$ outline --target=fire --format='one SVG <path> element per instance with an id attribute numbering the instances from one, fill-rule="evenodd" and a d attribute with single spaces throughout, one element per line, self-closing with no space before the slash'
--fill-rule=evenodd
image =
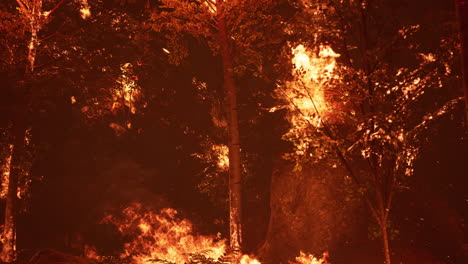
<path id="1" fill-rule="evenodd" d="M 260 264 L 262 263 L 255 258 L 248 255 L 243 255 L 240 261 L 240 264 Z"/>
<path id="2" fill-rule="evenodd" d="M 174 263 L 184 263 L 189 262 L 192 254 L 199 254 L 211 259 L 216 260 L 223 256 L 226 247 L 225 241 L 215 237 L 196 235 L 193 230 L 192 225 L 187 219 L 178 219 L 176 210 L 169 208 L 162 209 L 158 214 L 147 210 L 140 204 L 136 203 L 123 210 L 123 218 L 107 215 L 102 222 L 115 224 L 122 235 L 132 235 L 134 239 L 124 245 L 125 250 L 120 257 L 124 258 L 129 257 L 137 264 L 150 263 L 159 260 Z"/>
<path id="3" fill-rule="evenodd" d="M 217 144 L 211 141 L 208 141 L 205 145 L 204 143 L 205 152 L 204 154 L 196 153 L 192 155 L 204 161 L 214 165 L 221 171 L 227 171 L 229 168 L 229 150 L 227 145 L 223 144 Z"/>
<path id="4" fill-rule="evenodd" d="M 330 263 L 327 260 L 328 256 L 328 252 L 325 252 L 322 259 L 318 259 L 311 254 L 308 254 L 302 251 L 301 251 L 299 256 L 294 260 L 296 260 L 294 264 L 326 264 Z"/>
<path id="5" fill-rule="evenodd" d="M 91 15 L 91 13 L 89 5 L 87 0 L 81 0 L 80 5 L 81 5 L 80 10 L 80 14 L 82 18 L 82 19 L 86 19 L 90 17 Z"/>
<path id="6" fill-rule="evenodd" d="M 129 236 L 133 239 L 124 245 L 124 251 L 119 258 L 131 258 L 132 262 L 136 264 L 157 263 L 172 263 L 176 264 L 193 263 L 197 262 L 199 257 L 218 263 L 224 263 L 228 264 L 233 262 L 224 259 L 227 249 L 226 240 L 220 238 L 219 234 L 216 236 L 206 236 L 196 234 L 193 230 L 192 224 L 189 220 L 179 218 L 177 210 L 170 208 L 165 208 L 156 213 L 149 210 L 139 203 L 134 203 L 122 211 L 121 216 L 107 215 L 101 222 L 115 225 L 120 233 L 125 236 Z M 323 259 L 318 259 L 311 255 L 301 252 L 299 257 L 292 264 L 329 264 L 326 260 L 327 254 L 326 252 Z M 253 256 L 247 255 L 241 255 L 239 264 L 261 264 L 261 262 Z M 86 254 L 88 257 L 99 260 L 101 258 L 96 252 L 95 248 L 88 246 Z"/>
<path id="7" fill-rule="evenodd" d="M 214 155 L 217 161 L 217 166 L 219 169 L 226 170 L 229 168 L 229 155 L 228 157 L 229 150 L 227 146 L 223 144 L 218 144 L 220 145 L 212 145 L 212 152 Z"/>
<path id="8" fill-rule="evenodd" d="M 299 45 L 292 49 L 293 59 L 292 58 L 294 80 L 288 83 L 283 87 L 278 87 L 278 92 L 281 98 L 285 99 L 288 103 L 287 108 L 296 113 L 290 116 L 290 123 L 296 128 L 305 128 L 311 124 L 318 127 L 331 111 L 330 106 L 326 99 L 325 92 L 327 87 L 330 82 L 339 78 L 335 71 L 336 65 L 336 60 L 340 55 L 334 52 L 330 46 L 320 46 L 318 55 L 308 50 L 303 45 Z"/>

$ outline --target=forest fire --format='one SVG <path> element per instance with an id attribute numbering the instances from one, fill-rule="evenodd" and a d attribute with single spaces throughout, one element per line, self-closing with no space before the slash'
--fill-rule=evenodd
<path id="1" fill-rule="evenodd" d="M 101 222 L 114 224 L 122 235 L 131 236 L 131 241 L 124 244 L 124 253 L 120 256 L 123 258 L 131 257 L 133 263 L 140 264 L 150 263 L 152 261 L 168 261 L 172 263 L 187 263 L 195 253 L 210 259 L 217 260 L 224 254 L 225 248 L 225 241 L 218 239 L 220 238 L 199 235 L 195 235 L 193 229 L 192 225 L 187 219 L 178 219 L 176 210 L 170 208 L 166 208 L 157 213 L 153 213 L 139 203 L 135 203 L 123 210 L 121 218 L 109 215 L 104 218 Z"/>
<path id="2" fill-rule="evenodd" d="M 227 256 L 228 252 L 228 248 L 226 245 L 226 240 L 221 238 L 219 234 L 215 236 L 200 235 L 195 232 L 192 224 L 189 220 L 179 218 L 177 210 L 170 208 L 165 208 L 155 212 L 139 203 L 133 203 L 121 212 L 115 215 L 110 214 L 103 218 L 101 223 L 114 225 L 123 237 L 129 237 L 129 241 L 124 244 L 124 251 L 119 257 L 123 259 L 131 258 L 131 263 L 137 264 L 158 263 L 172 263 L 176 264 L 193 263 L 204 260 L 214 263 L 232 263 L 231 257 Z M 326 254 L 323 259 L 317 259 L 312 255 L 301 252 L 293 264 L 326 264 Z M 249 255 L 242 255 L 240 259 L 240 264 L 262 264 L 259 260 L 253 256 Z M 99 260 L 100 256 L 93 250 L 87 251 L 87 257 Z"/>
<path id="3" fill-rule="evenodd" d="M 467 136 L 468 96 L 468 1 L 388 0 L 74 0 L 1 0 L 0 5 L 0 214 L 0 264 L 317 264 L 468 263 L 468 243 L 465 235 L 468 140 Z"/>

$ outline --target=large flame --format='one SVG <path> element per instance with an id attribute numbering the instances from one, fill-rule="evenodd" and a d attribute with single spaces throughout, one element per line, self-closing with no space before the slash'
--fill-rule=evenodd
<path id="1" fill-rule="evenodd" d="M 125 251 L 121 256 L 122 258 L 131 257 L 134 263 L 139 264 L 150 263 L 157 260 L 166 261 L 174 263 L 185 263 L 189 261 L 192 254 L 200 254 L 208 258 L 215 260 L 219 259 L 225 252 L 225 241 L 215 237 L 196 235 L 192 229 L 192 225 L 187 219 L 178 219 L 176 210 L 169 208 L 163 209 L 158 213 L 154 213 L 150 211 L 146 211 L 141 204 L 135 203 L 123 210 L 123 217 L 117 217 L 109 215 L 104 219 L 103 223 L 111 223 L 117 226 L 118 230 L 124 235 L 130 235 L 134 239 L 124 245 Z"/>
<path id="2" fill-rule="evenodd" d="M 178 212 L 174 209 L 168 208 L 163 209 L 156 213 L 149 210 L 139 203 L 135 203 L 124 209 L 121 216 L 107 215 L 102 222 L 115 225 L 120 233 L 125 236 L 129 236 L 133 238 L 124 245 L 124 251 L 120 257 L 123 258 L 131 258 L 133 263 L 138 264 L 161 263 L 174 263 L 178 264 L 191 263 L 195 263 L 197 257 L 202 257 L 217 263 L 224 263 L 228 264 L 233 262 L 225 257 L 227 248 L 226 244 L 226 240 L 220 238 L 219 234 L 216 236 L 210 236 L 198 235 L 193 231 L 192 224 L 189 220 L 177 217 Z M 325 253 L 323 259 L 318 259 L 311 255 L 302 252 L 293 264 L 327 264 Z M 240 264 L 261 264 L 261 262 L 253 256 L 243 254 L 240 258 Z M 86 255 L 91 258 L 100 260 L 100 258 L 93 247 L 88 247 Z"/>

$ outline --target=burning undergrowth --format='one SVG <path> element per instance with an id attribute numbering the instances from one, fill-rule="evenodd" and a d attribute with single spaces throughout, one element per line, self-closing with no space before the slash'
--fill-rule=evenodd
<path id="1" fill-rule="evenodd" d="M 192 264 L 196 263 L 211 264 L 225 264 L 234 263 L 225 239 L 223 239 L 219 233 L 214 236 L 210 236 L 198 234 L 189 220 L 181 218 L 176 210 L 171 208 L 166 208 L 158 210 L 154 210 L 139 203 L 133 203 L 118 214 L 108 214 L 102 219 L 101 223 L 114 225 L 122 236 L 127 238 L 120 255 L 116 258 L 110 258 L 101 256 L 92 248 L 88 248 L 86 254 L 88 258 L 92 258 L 102 263 L 121 263 L 144 264 L 154 263 L 173 264 Z M 318 259 L 311 255 L 301 252 L 300 255 L 292 264 L 327 264 L 325 254 L 323 259 Z M 240 264 L 262 264 L 255 256 L 244 255 L 240 259 Z"/>
<path id="2" fill-rule="evenodd" d="M 217 260 L 222 256 L 225 250 L 225 241 L 217 237 L 198 235 L 194 232 L 191 222 L 185 219 L 179 218 L 176 210 L 169 208 L 165 208 L 156 213 L 142 205 L 138 203 L 133 203 L 132 205 L 124 209 L 119 216 L 107 215 L 101 222 L 105 224 L 112 224 L 116 226 L 121 235 L 132 238 L 124 246 L 124 252 L 119 256 L 122 258 L 130 258 L 131 262 L 140 264 L 153 262 L 168 263 L 190 263 L 194 256 L 200 257 L 204 257 L 209 260 Z"/>

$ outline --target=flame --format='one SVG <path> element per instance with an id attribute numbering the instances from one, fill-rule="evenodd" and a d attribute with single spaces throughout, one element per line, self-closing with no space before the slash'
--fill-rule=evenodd
<path id="1" fill-rule="evenodd" d="M 311 254 L 308 254 L 302 251 L 300 251 L 300 255 L 297 257 L 296 258 L 294 263 L 292 264 L 327 264 L 329 263 L 327 259 L 328 259 L 328 252 L 325 252 L 322 259 L 319 259 L 315 257 Z"/>
<path id="2" fill-rule="evenodd" d="M 196 253 L 217 261 L 225 253 L 225 241 L 218 238 L 209 236 L 195 235 L 191 224 L 187 219 L 178 219 L 176 210 L 169 208 L 162 209 L 158 214 L 150 211 L 146 211 L 141 204 L 135 203 L 123 210 L 123 217 L 119 218 L 111 215 L 106 216 L 103 221 L 105 223 L 111 223 L 117 226 L 119 232 L 125 235 L 133 235 L 134 239 L 124 245 L 125 250 L 121 256 L 122 258 L 131 257 L 134 263 L 139 264 L 155 262 L 153 260 L 162 260 L 174 263 L 184 263 L 189 262 L 191 255 Z"/>
<path id="3" fill-rule="evenodd" d="M 217 161 L 217 166 L 219 169 L 226 170 L 229 168 L 229 150 L 227 146 L 223 144 L 219 144 L 219 145 L 214 144 L 213 146 L 212 144 L 212 152 L 214 155 Z"/>
<path id="4" fill-rule="evenodd" d="M 81 18 L 85 20 L 91 16 L 90 6 L 89 5 L 87 0 L 81 0 L 80 3 L 81 6 L 80 11 Z"/>
<path id="5" fill-rule="evenodd" d="M 248 255 L 244 255 L 241 257 L 240 264 L 261 264 L 261 262 L 257 260 L 257 259 Z"/>
<path id="6" fill-rule="evenodd" d="M 101 223 L 109 223 L 115 225 L 120 233 L 125 236 L 131 236 L 132 240 L 124 245 L 124 251 L 119 258 L 131 258 L 131 263 L 140 264 L 155 263 L 198 263 L 196 259 L 192 259 L 195 255 L 202 256 L 208 260 L 225 263 L 232 263 L 224 258 L 226 254 L 226 240 L 220 239 L 220 235 L 214 236 L 208 236 L 198 235 L 193 231 L 192 224 L 189 220 L 179 218 L 177 210 L 170 208 L 165 208 L 156 213 L 146 208 L 141 203 L 134 203 L 123 210 L 121 216 L 108 215 L 102 219 Z M 324 253 L 323 259 L 318 259 L 311 255 L 300 251 L 300 255 L 293 264 L 329 264 L 326 260 L 328 253 Z M 261 264 L 261 262 L 253 256 L 243 254 L 240 258 L 240 264 Z M 96 252 L 95 248 L 87 245 L 85 254 L 90 258 L 98 260 L 102 258 Z"/>
<path id="7" fill-rule="evenodd" d="M 291 82 L 288 82 L 284 88 L 280 87 L 284 95 L 289 103 L 288 108 L 297 113 L 290 116 L 290 121 L 293 127 L 305 127 L 312 123 L 315 126 L 320 126 L 323 117 L 325 119 L 330 112 L 330 107 L 326 100 L 325 91 L 329 82 L 334 79 L 338 79 L 338 75 L 335 73 L 336 63 L 336 58 L 341 56 L 334 52 L 330 46 L 319 46 L 318 56 L 309 51 L 302 45 L 298 45 L 297 47 L 292 49 L 293 58 L 292 63 L 294 66 L 292 73 L 295 79 Z"/>
<path id="8" fill-rule="evenodd" d="M 197 153 L 191 154 L 194 156 L 202 160 L 211 164 L 216 165 L 216 168 L 222 171 L 227 171 L 229 167 L 229 150 L 227 145 L 223 144 L 217 144 L 211 141 L 208 141 L 208 142 L 204 144 L 205 152 L 204 154 Z"/>

